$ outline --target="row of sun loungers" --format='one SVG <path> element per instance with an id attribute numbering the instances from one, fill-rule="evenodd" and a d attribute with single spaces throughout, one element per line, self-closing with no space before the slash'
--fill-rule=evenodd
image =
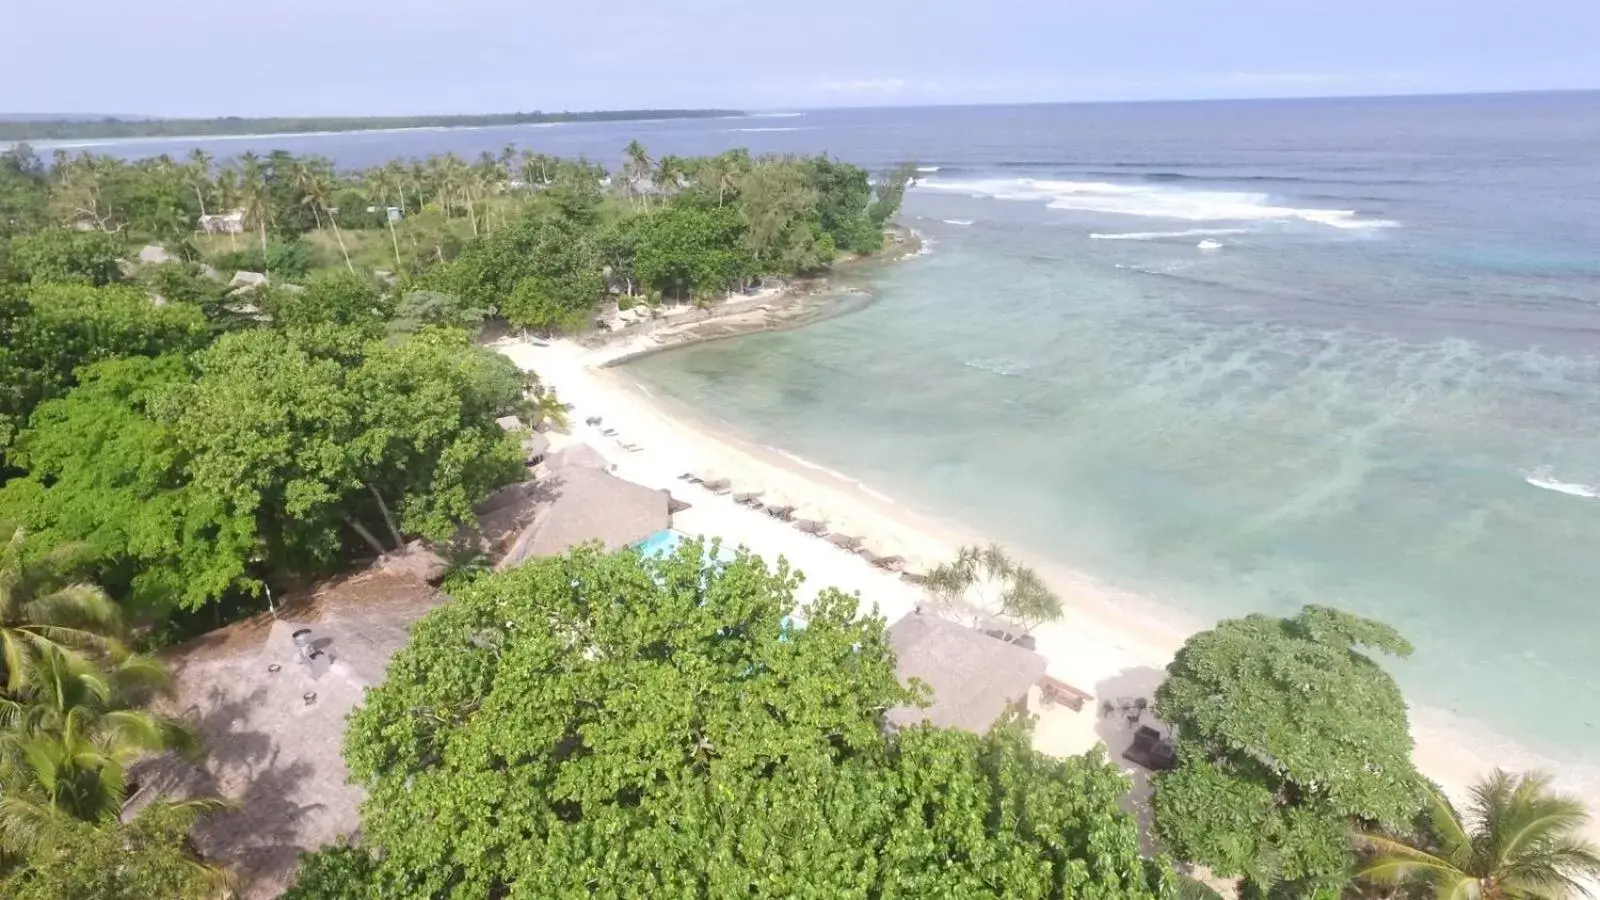
<path id="1" fill-rule="evenodd" d="M 870 564 L 888 571 L 900 573 L 903 579 L 911 583 L 922 583 L 923 577 L 919 572 L 905 572 L 907 560 L 880 543 L 864 539 L 847 528 L 830 528 L 828 515 L 816 507 L 800 506 L 777 494 L 771 494 L 759 489 L 735 490 L 730 480 L 712 471 L 680 473 L 678 479 L 717 494 L 730 494 L 734 502 L 786 522 L 799 531 L 821 538 L 842 549 L 859 555 Z"/>

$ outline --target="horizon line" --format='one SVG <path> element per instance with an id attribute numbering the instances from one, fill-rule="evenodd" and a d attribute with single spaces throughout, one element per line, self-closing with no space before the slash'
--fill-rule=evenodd
<path id="1" fill-rule="evenodd" d="M 611 107 L 556 111 L 363 113 L 301 114 L 297 113 L 227 114 L 68 113 L 17 111 L 0 111 L 0 122 L 25 123 L 91 123 L 113 121 L 129 123 L 193 121 L 299 119 L 304 120 L 446 118 L 475 118 L 491 116 L 540 115 L 558 116 L 613 113 L 690 112 L 712 112 L 741 115 L 776 112 L 816 112 L 873 109 L 935 109 L 940 108 L 1230 103 L 1450 98 L 1600 93 L 1600 87 L 1492 90 L 1426 91 L 1375 93 L 1300 95 L 1247 95 L 1228 97 L 1157 97 L 1133 99 L 1018 100 L 950 102 L 920 102 L 754 107 L 707 106 Z"/>

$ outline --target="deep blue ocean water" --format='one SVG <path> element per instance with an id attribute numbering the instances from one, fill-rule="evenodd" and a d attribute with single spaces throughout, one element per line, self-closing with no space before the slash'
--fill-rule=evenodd
<path id="1" fill-rule="evenodd" d="M 825 151 L 876 168 L 910 157 L 925 168 L 901 218 L 932 240 L 928 255 L 861 275 L 874 303 L 801 331 L 753 336 L 664 354 L 632 365 L 637 375 L 746 433 L 1125 589 L 1207 618 L 1325 602 L 1386 619 L 1417 643 L 1417 655 L 1396 667 L 1411 696 L 1571 760 L 1600 761 L 1600 93 L 1476 97 L 859 110 L 742 119 L 200 141 L 218 155 L 279 147 L 361 165 L 397 155 L 496 150 L 506 142 L 613 163 L 635 135 L 657 153 Z M 92 149 L 131 154 L 185 151 L 194 141 L 130 141 Z"/>

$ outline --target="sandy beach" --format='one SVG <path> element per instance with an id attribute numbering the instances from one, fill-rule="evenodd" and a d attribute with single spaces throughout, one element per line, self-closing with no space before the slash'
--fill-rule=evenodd
<path id="1" fill-rule="evenodd" d="M 712 471 L 731 480 L 737 490 L 756 489 L 825 511 L 831 523 L 884 543 L 906 556 L 936 562 L 950 558 L 960 545 L 989 542 L 959 524 L 913 509 L 846 476 L 779 450 L 740 439 L 702 414 L 655 394 L 613 363 L 697 339 L 691 333 L 662 341 L 658 332 L 621 336 L 594 348 L 564 340 L 547 343 L 505 337 L 492 346 L 523 368 L 533 370 L 573 407 L 569 439 L 588 442 L 607 457 L 620 477 L 666 490 L 692 507 L 673 516 L 675 529 L 749 548 L 772 564 L 781 557 L 805 575 L 801 603 L 829 585 L 855 594 L 891 622 L 933 601 L 920 589 L 850 553 L 778 520 L 679 479 L 681 473 Z M 1102 700 L 1151 696 L 1168 661 L 1189 634 L 1210 624 L 1171 608 L 1112 591 L 1088 577 L 1045 559 L 1027 559 L 1063 598 L 1067 609 L 1061 621 L 1036 628 L 1037 650 L 1049 660 L 1049 674 L 1095 696 L 1081 712 L 1031 703 L 1039 718 L 1035 746 L 1053 754 L 1081 753 L 1103 741 L 1118 762 L 1132 735 L 1118 716 L 1103 719 L 1096 710 Z M 1557 774 L 1559 787 L 1600 808 L 1600 773 L 1562 764 L 1443 713 L 1413 706 L 1411 716 L 1418 768 L 1457 798 L 1481 775 L 1497 766 L 1511 770 L 1543 769 Z M 1142 814 L 1144 770 L 1123 764 L 1137 784 L 1129 805 Z M 602 417 L 599 427 L 584 424 L 589 417 Z"/>

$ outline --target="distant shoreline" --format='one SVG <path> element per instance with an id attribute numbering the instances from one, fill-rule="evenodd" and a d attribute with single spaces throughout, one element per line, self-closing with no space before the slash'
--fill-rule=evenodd
<path id="1" fill-rule="evenodd" d="M 475 128 L 520 125 L 745 117 L 744 111 L 719 109 L 662 109 L 658 110 L 614 110 L 550 113 L 541 112 L 474 115 L 405 116 L 391 117 L 226 117 L 203 119 L 104 119 L 77 121 L 48 120 L 0 121 L 0 142 L 160 138 L 169 139 L 290 135 L 445 128 Z"/>

